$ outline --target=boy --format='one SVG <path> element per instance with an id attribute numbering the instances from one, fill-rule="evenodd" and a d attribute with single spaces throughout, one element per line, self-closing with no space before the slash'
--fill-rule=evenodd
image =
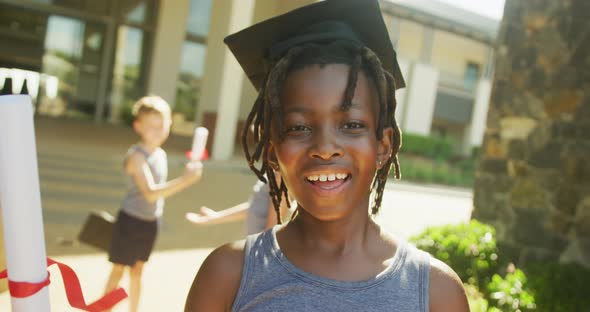
<path id="1" fill-rule="evenodd" d="M 395 90 L 405 84 L 379 8 L 378 0 L 325 0 L 259 23 L 226 38 L 226 42 L 259 92 L 245 127 L 254 127 L 254 149 L 244 146 L 249 166 L 260 178 L 267 174 L 272 202 L 278 204 L 287 193 L 297 201 L 295 216 L 289 222 L 259 234 L 248 236 L 246 240 L 225 245 L 214 250 L 202 264 L 187 297 L 185 311 L 268 311 L 467 312 L 469 308 L 461 281 L 450 267 L 383 230 L 371 217 L 379 211 L 390 168 L 399 179 L 400 171 L 397 153 L 401 145 L 401 132 L 395 120 Z M 275 180 L 273 172 L 278 172 L 282 178 Z"/>
<path id="2" fill-rule="evenodd" d="M 113 228 L 113 237 L 111 247 L 109 251 L 109 260 L 113 265 L 106 287 L 107 293 L 117 287 L 122 277 L 125 267 L 129 268 L 130 279 L 129 296 L 129 306 L 131 312 L 136 312 L 138 308 L 141 288 L 141 277 L 144 263 L 148 260 L 155 242 L 164 206 L 164 199 L 184 189 L 200 180 L 202 173 L 202 164 L 198 161 L 193 161 L 186 164 L 184 174 L 176 179 L 167 181 L 167 157 L 165 152 L 161 147 L 169 135 L 171 123 L 171 114 L 169 106 L 163 99 L 157 96 L 147 96 L 140 99 L 134 104 L 132 112 L 135 118 L 133 128 L 141 140 L 129 148 L 124 163 L 125 173 L 127 177 L 127 194 L 122 203 L 117 220 Z"/>

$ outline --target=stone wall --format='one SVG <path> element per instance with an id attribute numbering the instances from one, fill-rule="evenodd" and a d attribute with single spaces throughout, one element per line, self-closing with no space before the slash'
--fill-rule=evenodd
<path id="1" fill-rule="evenodd" d="M 474 193 L 474 218 L 494 225 L 498 231 L 498 241 L 520 266 L 532 260 L 559 260 L 563 262 L 576 262 L 590 267 L 590 18 L 590 0 L 507 0 L 501 29 L 497 45 L 497 58 L 495 78 L 482 151 L 482 160 L 477 172 Z"/>

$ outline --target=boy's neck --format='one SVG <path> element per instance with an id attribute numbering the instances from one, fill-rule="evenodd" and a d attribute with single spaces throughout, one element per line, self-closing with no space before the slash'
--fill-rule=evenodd
<path id="1" fill-rule="evenodd" d="M 147 142 L 141 141 L 138 144 L 141 148 L 150 154 L 152 153 L 160 147 L 161 146 L 150 144 L 152 145 L 145 143 Z"/>
<path id="2" fill-rule="evenodd" d="M 361 245 L 366 242 L 366 238 L 370 231 L 374 231 L 376 226 L 372 220 L 367 214 L 366 218 L 352 218 L 356 220 L 342 220 L 334 222 L 324 222 L 305 216 L 300 216 L 299 220 L 296 218 L 294 226 L 298 227 L 303 242 L 309 244 L 320 244 L 326 247 L 331 245 L 333 248 L 346 250 L 354 245 Z"/>

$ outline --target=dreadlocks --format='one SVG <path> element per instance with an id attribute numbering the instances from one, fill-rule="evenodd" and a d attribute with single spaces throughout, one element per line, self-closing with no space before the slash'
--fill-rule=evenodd
<path id="1" fill-rule="evenodd" d="M 383 129 L 387 127 L 393 128 L 392 143 L 392 153 L 378 170 L 371 186 L 374 197 L 371 213 L 376 215 L 381 205 L 383 192 L 391 166 L 393 165 L 395 178 L 399 179 L 401 175 L 397 154 L 401 145 L 401 132 L 395 119 L 395 111 L 397 103 L 395 98 L 396 82 L 392 75 L 384 70 L 379 59 L 376 54 L 366 47 L 353 44 L 348 41 L 335 41 L 328 44 L 317 44 L 309 43 L 291 48 L 287 53 L 271 65 L 264 83 L 248 116 L 242 134 L 242 146 L 249 166 L 259 179 L 269 184 L 270 194 L 277 216 L 277 222 L 281 224 L 280 205 L 283 196 L 288 197 L 288 190 L 283 180 L 277 181 L 273 172 L 276 168 L 272 168 L 267 154 L 270 146 L 271 130 L 274 125 L 281 130 L 283 120 L 280 99 L 281 88 L 289 73 L 307 66 L 315 64 L 322 66 L 329 64 L 345 64 L 351 66 L 344 96 L 342 111 L 350 108 L 360 69 L 374 82 L 378 93 L 378 110 L 376 135 L 378 140 L 382 139 Z M 250 137 L 254 143 L 253 151 L 249 146 Z M 255 167 L 258 161 L 262 161 L 260 168 Z"/>

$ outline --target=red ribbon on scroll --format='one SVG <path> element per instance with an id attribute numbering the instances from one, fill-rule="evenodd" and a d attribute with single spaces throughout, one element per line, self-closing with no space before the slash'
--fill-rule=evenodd
<path id="1" fill-rule="evenodd" d="M 73 307 L 85 311 L 94 312 L 98 312 L 110 309 L 116 304 L 127 297 L 126 290 L 119 288 L 105 295 L 101 298 L 90 304 L 86 304 L 81 288 L 79 280 L 73 269 L 62 263 L 47 258 L 47 267 L 56 264 L 62 275 L 65 289 L 69 304 Z M 39 283 L 19 282 L 9 280 L 9 290 L 12 297 L 21 298 L 32 296 L 43 288 L 49 285 L 49 271 L 47 278 L 43 281 Z M 0 279 L 7 278 L 7 271 L 0 272 Z"/>
<path id="2" fill-rule="evenodd" d="M 200 160 L 203 161 L 207 160 L 209 156 L 207 149 L 206 148 L 203 152 L 203 155 L 202 155 Z M 193 151 L 189 150 L 185 152 L 185 156 L 190 160 L 192 159 L 192 152 Z"/>

